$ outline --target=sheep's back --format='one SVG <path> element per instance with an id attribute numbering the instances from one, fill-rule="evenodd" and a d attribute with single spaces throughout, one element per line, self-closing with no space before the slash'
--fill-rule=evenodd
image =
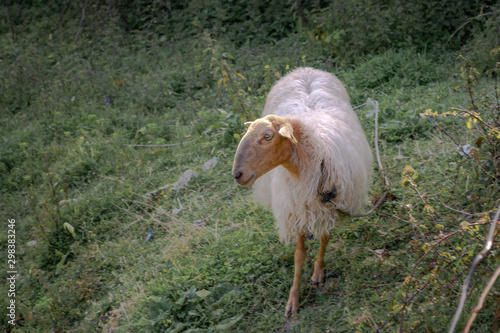
<path id="1" fill-rule="evenodd" d="M 289 117 L 294 115 L 310 113 L 316 110 L 323 110 L 328 112 L 333 116 L 346 116 L 346 110 L 351 109 L 348 95 L 344 87 L 338 78 L 332 74 L 311 68 L 300 68 L 285 76 L 273 86 L 267 97 L 263 115 L 273 114 L 285 117 Z"/>

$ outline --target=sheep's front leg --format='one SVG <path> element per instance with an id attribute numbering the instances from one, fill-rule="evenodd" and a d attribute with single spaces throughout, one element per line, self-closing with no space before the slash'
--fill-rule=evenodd
<path id="1" fill-rule="evenodd" d="M 323 235 L 320 239 L 320 248 L 318 254 L 317 260 L 315 261 L 314 270 L 311 280 L 312 280 L 313 284 L 320 284 L 324 283 L 325 279 L 324 268 L 325 270 L 324 257 L 328 243 L 330 239 L 330 235 Z"/>
<path id="2" fill-rule="evenodd" d="M 300 281 L 301 271 L 305 261 L 306 257 L 305 243 L 305 239 L 304 235 L 299 235 L 296 243 L 296 247 L 294 257 L 295 271 L 294 276 L 293 285 L 290 291 L 289 299 L 286 306 L 285 316 L 287 317 L 292 314 L 293 315 L 297 313 L 299 306 L 300 285 Z"/>

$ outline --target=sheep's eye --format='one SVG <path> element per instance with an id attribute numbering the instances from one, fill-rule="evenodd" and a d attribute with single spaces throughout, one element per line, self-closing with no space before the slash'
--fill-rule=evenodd
<path id="1" fill-rule="evenodd" d="M 268 133 L 266 133 L 265 132 L 264 137 L 266 141 L 270 141 L 272 138 L 273 137 L 272 134 Z"/>

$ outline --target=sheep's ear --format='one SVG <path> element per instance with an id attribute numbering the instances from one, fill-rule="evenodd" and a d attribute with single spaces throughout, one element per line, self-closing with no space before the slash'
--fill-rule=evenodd
<path id="1" fill-rule="evenodd" d="M 280 126 L 279 133 L 280 135 L 287 138 L 296 144 L 298 142 L 296 138 L 294 137 L 293 133 L 293 129 L 291 125 L 287 123 L 284 124 Z"/>
<path id="2" fill-rule="evenodd" d="M 253 122 L 245 122 L 244 125 L 248 128 L 252 123 Z"/>

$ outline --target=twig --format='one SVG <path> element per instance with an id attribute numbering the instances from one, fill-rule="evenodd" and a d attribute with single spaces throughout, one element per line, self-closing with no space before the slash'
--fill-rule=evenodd
<path id="1" fill-rule="evenodd" d="M 471 157 L 456 141 L 446 130 L 438 125 L 437 124 L 432 117 L 428 117 L 429 120 L 434 124 L 435 128 L 436 128 L 442 131 L 454 142 L 458 149 L 458 150 L 462 152 L 470 159 Z M 488 176 L 496 180 L 496 177 L 487 171 L 482 165 L 478 163 L 477 166 Z"/>
<path id="2" fill-rule="evenodd" d="M 433 213 L 433 208 L 429 205 L 427 203 L 424 198 L 424 195 L 420 193 L 420 192 L 417 188 L 417 186 L 414 182 L 410 180 L 409 182 L 412 188 L 417 194 L 421 200 L 424 206 L 424 211 L 428 209 L 427 207 L 430 207 L 429 214 L 431 216 L 434 223 L 437 223 L 435 217 Z"/>
<path id="3" fill-rule="evenodd" d="M 121 304 L 121 308 L 123 311 L 127 319 L 127 321 L 130 321 L 127 313 L 123 305 L 124 304 Z"/>
<path id="4" fill-rule="evenodd" d="M 83 6 L 82 10 L 82 14 L 78 28 L 77 32 L 74 38 L 74 40 L 78 40 L 79 35 L 82 29 L 82 25 L 85 19 L 85 15 L 86 7 L 88 4 L 88 0 Z"/>
<path id="5" fill-rule="evenodd" d="M 386 187 L 387 189 L 379 199 L 373 208 L 369 212 L 362 214 L 355 215 L 351 215 L 351 217 L 364 217 L 369 215 L 375 211 L 382 203 L 388 194 L 391 186 L 382 164 L 380 154 L 378 143 L 378 117 L 379 109 L 378 102 L 375 100 L 368 99 L 373 102 L 375 106 L 375 147 L 377 160 L 379 168 L 385 181 Z M 363 107 L 369 103 L 365 103 L 355 108 Z"/>
<path id="6" fill-rule="evenodd" d="M 461 228 L 443 237 L 434 244 L 416 263 L 411 266 L 413 266 L 413 270 L 410 276 L 410 280 L 407 281 L 408 287 L 410 284 L 411 278 L 413 278 L 415 271 L 418 266 L 431 252 L 435 252 L 439 254 L 436 249 L 436 248 L 440 243 L 457 234 L 467 229 Z M 405 298 L 401 312 L 400 332 L 402 332 L 403 325 L 406 306 L 413 298 L 427 287 L 431 280 L 429 280 L 425 285 L 415 292 L 412 296 L 408 298 L 408 291 L 409 287 L 405 292 Z M 480 225 L 488 223 L 476 223 L 474 224 L 470 224 L 467 226 L 475 225 Z M 394 313 L 393 317 L 396 315 Z M 447 264 L 450 265 L 451 263 Z"/>
<path id="7" fill-rule="evenodd" d="M 393 217 L 399 220 L 409 224 L 412 228 L 412 232 L 418 240 L 418 236 L 415 231 L 415 226 L 418 226 L 416 220 L 408 209 L 403 205 L 402 207 L 401 205 L 402 210 L 409 215 L 410 219 L 411 220 L 407 221 L 395 215 L 390 215 Z M 417 227 L 418 231 L 419 231 L 422 238 L 428 239 L 428 238 L 422 231 L 420 227 Z"/>
<path id="8" fill-rule="evenodd" d="M 248 331 L 249 326 L 250 328 L 250 323 L 255 309 L 258 304 L 267 297 L 268 294 L 263 294 L 259 299 L 253 306 L 250 312 L 250 314 L 248 320 L 248 324 L 246 332 L 247 331 Z"/>
<path id="9" fill-rule="evenodd" d="M 483 90 L 493 98 L 491 99 L 494 99 L 497 103 L 499 102 L 498 97 L 497 98 L 494 94 L 493 96 L 493 93 L 486 89 Z"/>
<path id="10" fill-rule="evenodd" d="M 378 200 L 371 210 L 366 213 L 363 214 L 351 215 L 351 217 L 364 217 L 369 215 L 379 208 L 379 207 L 382 203 L 388 194 L 390 190 L 386 190 Z"/>
<path id="11" fill-rule="evenodd" d="M 383 166 L 381 161 L 379 148 L 378 141 L 378 118 L 379 108 L 378 103 L 375 99 L 373 101 L 375 105 L 375 143 L 376 155 L 379 168 L 384 178 L 387 188 L 391 187 L 390 183 L 385 173 L 385 170 Z"/>
<path id="12" fill-rule="evenodd" d="M 367 105 L 368 104 L 364 103 L 362 104 L 357 106 L 352 109 L 355 110 L 363 107 Z"/>
<path id="13" fill-rule="evenodd" d="M 500 204 L 490 227 L 489 232 L 485 245 L 483 249 L 475 258 L 472 264 L 470 272 L 463 285 L 463 288 L 460 300 L 451 325 L 448 333 L 452 333 L 454 332 L 462 311 L 467 297 L 467 293 L 475 270 L 479 263 L 486 255 L 492 248 L 493 240 L 495 233 L 496 226 L 500 215 Z"/>
<path id="14" fill-rule="evenodd" d="M 493 12 L 485 13 L 477 16 L 469 20 L 463 24 L 453 32 L 453 33 L 448 39 L 446 42 L 446 44 L 448 44 L 452 38 L 453 38 L 455 34 L 468 24 L 472 22 L 473 19 L 476 19 L 484 16 L 491 15 L 498 13 L 500 11 L 495 11 Z"/>
<path id="15" fill-rule="evenodd" d="M 442 287 L 441 295 L 443 295 L 446 290 L 451 289 L 454 284 L 455 286 L 456 281 L 460 278 L 467 269 L 468 271 L 469 266 L 466 266 L 461 272 L 457 273 L 447 285 L 443 288 Z M 448 300 L 451 296 L 453 293 L 454 295 L 453 290 L 450 290 L 449 296 L 447 297 L 446 301 L 447 303 L 445 304 L 448 304 Z M 461 259 L 468 253 L 464 253 L 458 258 Z"/>
<path id="16" fill-rule="evenodd" d="M 307 301 L 309 297 L 311 294 L 312 289 L 313 285 L 311 283 L 310 286 L 308 293 L 306 297 L 302 302 L 301 304 L 300 302 L 299 308 L 303 307 L 303 306 Z"/>
<path id="17" fill-rule="evenodd" d="M 482 216 L 486 213 L 485 212 L 481 213 L 469 213 L 465 211 L 461 210 L 458 210 L 451 207 L 447 205 L 442 201 L 439 199 L 438 199 L 441 204 L 445 207 L 455 212 L 463 214 L 469 216 Z"/>
<path id="18" fill-rule="evenodd" d="M 435 243 L 415 264 L 413 264 L 414 267 L 418 266 L 423 259 L 433 250 L 435 249 L 435 247 L 445 240 L 467 229 L 463 228 L 460 228 L 460 229 L 454 231 L 444 236 Z M 491 222 L 486 222 L 484 223 L 471 223 L 466 226 L 467 227 L 479 225 L 489 224 Z"/>
<path id="19" fill-rule="evenodd" d="M 405 301 L 405 305 L 409 303 L 412 300 L 421 292 L 428 286 L 431 281 L 429 279 L 425 285 L 416 291 L 415 292 L 411 297 L 406 300 Z M 380 332 L 384 327 L 386 325 L 391 321 L 393 320 L 396 315 L 396 313 L 394 313 L 391 317 L 380 326 L 376 328 L 376 332 Z M 454 261 L 452 261 L 449 263 L 444 267 L 440 270 L 443 270 L 450 266 Z M 463 254 L 460 258 L 466 255 L 467 254 Z M 461 275 L 461 273 L 458 274 Z"/>
<path id="20" fill-rule="evenodd" d="M 471 158 L 471 156 L 464 150 L 462 148 L 456 141 L 445 129 L 438 125 L 432 117 L 428 117 L 429 120 L 434 124 L 435 128 L 439 129 L 440 130 L 452 140 L 460 151 L 461 151 L 468 157 L 466 158 Z"/>
<path id="21" fill-rule="evenodd" d="M 405 299 L 405 301 L 403 305 L 403 310 L 407 303 L 408 303 L 412 300 L 419 294 L 430 284 L 432 280 L 429 279 L 424 285 L 416 291 L 415 292 L 410 298 Z M 376 331 L 374 332 L 380 332 L 384 327 L 386 325 L 391 321 L 393 320 L 396 315 L 395 312 L 389 319 L 380 326 L 376 327 Z M 402 332 L 402 324 L 404 321 L 404 314 L 403 312 L 401 316 L 402 316 L 400 324 L 400 332 Z M 408 295 L 404 296 L 407 297 L 407 296 Z"/>
<path id="22" fill-rule="evenodd" d="M 496 280 L 500 274 L 500 265 L 499 265 L 488 283 L 486 287 L 483 291 L 481 295 L 477 305 L 474 309 L 472 314 L 467 323 L 465 328 L 464 329 L 463 333 L 465 333 L 469 332 L 470 328 L 478 313 L 481 309 L 483 305 L 484 301 L 486 297 Z"/>
<path id="23" fill-rule="evenodd" d="M 479 117 L 475 114 L 469 111 L 469 110 L 457 108 L 451 108 L 452 110 L 459 111 L 465 113 L 466 113 L 482 123 L 484 125 L 490 129 L 493 130 L 495 129 L 492 126 L 485 122 Z"/>
<path id="24" fill-rule="evenodd" d="M 152 196 L 152 195 L 157 193 L 163 190 L 165 190 L 171 185 L 169 184 L 166 185 L 161 187 L 153 191 L 147 193 L 142 196 L 147 198 Z"/>
<path id="25" fill-rule="evenodd" d="M 494 323 L 492 329 L 493 332 L 498 332 L 498 326 L 500 318 L 500 303 L 496 310 L 494 318 Z"/>

